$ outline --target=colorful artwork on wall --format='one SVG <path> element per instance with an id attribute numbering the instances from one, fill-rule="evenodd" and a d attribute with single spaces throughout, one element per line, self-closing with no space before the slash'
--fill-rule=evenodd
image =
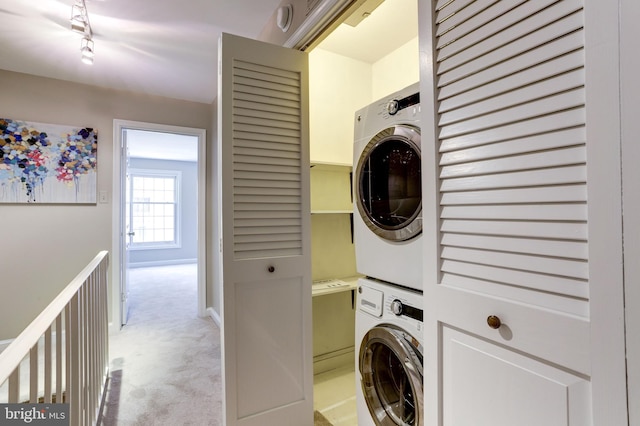
<path id="1" fill-rule="evenodd" d="M 96 203 L 97 175 L 97 133 L 95 129 L 51 124 L 28 122 L 4 118 L 0 118 L 0 203 Z"/>

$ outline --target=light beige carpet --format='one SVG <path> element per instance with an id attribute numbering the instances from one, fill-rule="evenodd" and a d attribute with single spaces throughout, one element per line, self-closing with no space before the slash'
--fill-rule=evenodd
<path id="1" fill-rule="evenodd" d="M 130 316 L 128 324 L 121 331 L 110 336 L 111 379 L 105 406 L 102 424 L 107 426 L 152 425 L 221 425 L 221 397 L 220 342 L 219 330 L 210 318 L 198 318 L 196 309 L 197 297 L 196 264 L 150 268 L 136 268 L 130 270 Z"/>

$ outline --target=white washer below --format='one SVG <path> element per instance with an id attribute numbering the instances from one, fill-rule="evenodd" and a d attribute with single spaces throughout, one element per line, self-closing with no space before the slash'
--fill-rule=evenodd
<path id="1" fill-rule="evenodd" d="M 423 326 L 422 293 L 381 282 L 364 278 L 358 280 L 358 285 L 355 338 L 356 372 L 356 401 L 359 426 L 398 425 L 422 426 L 424 422 L 423 395 Z"/>

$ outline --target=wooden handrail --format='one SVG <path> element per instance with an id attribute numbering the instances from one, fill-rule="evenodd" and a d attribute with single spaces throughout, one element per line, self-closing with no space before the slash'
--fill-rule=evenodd
<path id="1" fill-rule="evenodd" d="M 0 384 L 4 383 L 9 377 L 13 371 L 20 363 L 24 357 L 37 342 L 54 321 L 91 274 L 108 254 L 108 251 L 101 251 L 58 295 L 20 334 L 4 351 L 0 353 Z"/>

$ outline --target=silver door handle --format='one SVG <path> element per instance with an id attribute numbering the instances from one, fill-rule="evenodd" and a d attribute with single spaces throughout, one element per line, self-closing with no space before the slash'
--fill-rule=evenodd
<path id="1" fill-rule="evenodd" d="M 130 236 L 134 236 L 135 234 L 135 232 L 128 232 L 127 235 Z"/>

